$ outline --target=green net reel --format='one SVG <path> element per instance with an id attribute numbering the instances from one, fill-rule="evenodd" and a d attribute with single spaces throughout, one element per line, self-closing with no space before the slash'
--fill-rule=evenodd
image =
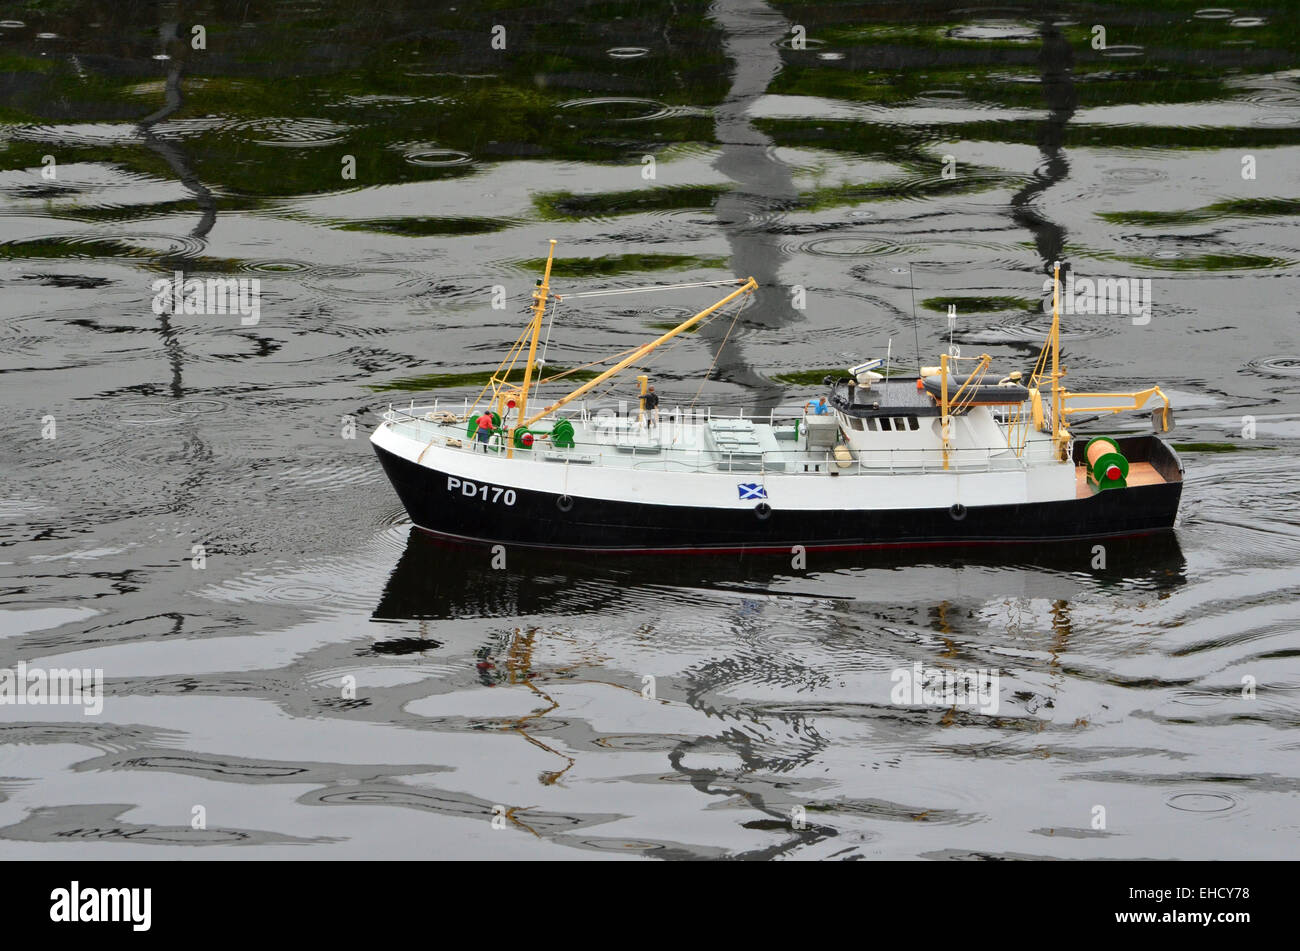
<path id="1" fill-rule="evenodd" d="M 561 419 L 555 423 L 551 432 L 551 441 L 553 446 L 564 449 L 573 448 L 575 444 L 574 435 L 574 427 L 568 419 Z"/>
<path id="2" fill-rule="evenodd" d="M 1126 487 L 1126 479 L 1129 472 L 1129 463 L 1125 456 L 1121 453 L 1117 443 L 1109 437 L 1100 436 L 1092 438 L 1085 446 L 1084 455 L 1087 460 L 1088 480 L 1100 490 Z"/>

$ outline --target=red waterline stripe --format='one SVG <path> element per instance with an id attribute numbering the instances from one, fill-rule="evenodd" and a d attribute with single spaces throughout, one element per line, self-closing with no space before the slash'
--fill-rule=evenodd
<path id="1" fill-rule="evenodd" d="M 514 542 L 469 537 L 442 532 L 415 525 L 420 530 L 437 538 L 476 546 L 500 544 L 537 550 L 636 555 L 789 554 L 793 546 L 691 547 L 629 548 L 621 547 L 582 547 Z M 1084 541 L 1092 539 L 1121 539 L 1142 537 L 1173 529 L 1168 527 L 1138 531 L 1103 535 L 1089 535 L 1031 539 L 995 539 L 813 545 L 803 545 L 806 551 L 836 552 L 947 547 L 952 548 L 980 545 L 1013 545 L 1048 544 Z"/>

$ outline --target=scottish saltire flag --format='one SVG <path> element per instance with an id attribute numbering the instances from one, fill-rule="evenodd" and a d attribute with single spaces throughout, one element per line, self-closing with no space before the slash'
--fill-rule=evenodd
<path id="1" fill-rule="evenodd" d="M 739 499 L 743 500 L 754 499 L 767 499 L 767 494 L 765 489 L 762 485 L 754 483 L 738 484 Z"/>

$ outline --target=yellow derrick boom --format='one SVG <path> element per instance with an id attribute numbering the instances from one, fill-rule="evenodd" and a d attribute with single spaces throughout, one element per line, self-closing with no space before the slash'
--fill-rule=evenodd
<path id="1" fill-rule="evenodd" d="M 1127 392 L 1101 392 L 1095 393 L 1073 392 L 1062 392 L 1062 414 L 1068 416 L 1079 413 L 1104 414 L 1138 411 L 1154 396 L 1159 398 L 1164 405 L 1156 411 L 1160 414 L 1158 420 L 1160 432 L 1168 432 L 1172 424 L 1170 400 L 1157 385 L 1143 390 Z M 1113 400 L 1122 399 L 1128 402 L 1120 404 L 1082 405 L 1073 406 L 1069 405 L 1072 401 L 1100 400 Z"/>
<path id="2" fill-rule="evenodd" d="M 581 396 L 622 370 L 641 360 L 661 344 L 690 328 L 743 294 L 750 293 L 758 287 L 755 278 L 751 277 L 738 289 L 704 310 L 691 317 L 653 341 L 639 347 L 628 357 L 519 424 L 522 427 L 528 427 L 575 399 Z"/>

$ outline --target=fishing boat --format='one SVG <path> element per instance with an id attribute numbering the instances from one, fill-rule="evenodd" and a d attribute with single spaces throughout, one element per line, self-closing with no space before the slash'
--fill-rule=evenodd
<path id="1" fill-rule="evenodd" d="M 749 277 L 726 296 L 557 398 L 538 396 L 575 370 L 540 378 L 545 362 L 538 350 L 548 307 L 567 298 L 551 292 L 554 240 L 534 292 L 530 320 L 474 402 L 388 408 L 370 442 L 415 526 L 452 539 L 529 547 L 649 553 L 803 551 L 1075 540 L 1143 535 L 1174 527 L 1185 471 L 1174 449 L 1161 436 L 1174 424 L 1170 401 L 1157 385 L 1131 392 L 1084 393 L 1065 390 L 1060 359 L 1060 267 L 1056 265 L 1052 323 L 1033 372 L 993 373 L 989 354 L 963 358 L 954 346 L 934 363 L 901 376 L 888 358 L 868 361 L 824 379 L 822 396 L 787 411 L 725 414 L 706 409 L 655 406 L 643 373 L 631 409 L 589 405 L 589 394 L 669 342 L 745 300 L 758 285 Z M 1071 430 L 1071 418 L 1139 411 L 1150 402 L 1153 432 L 1084 435 Z"/>

